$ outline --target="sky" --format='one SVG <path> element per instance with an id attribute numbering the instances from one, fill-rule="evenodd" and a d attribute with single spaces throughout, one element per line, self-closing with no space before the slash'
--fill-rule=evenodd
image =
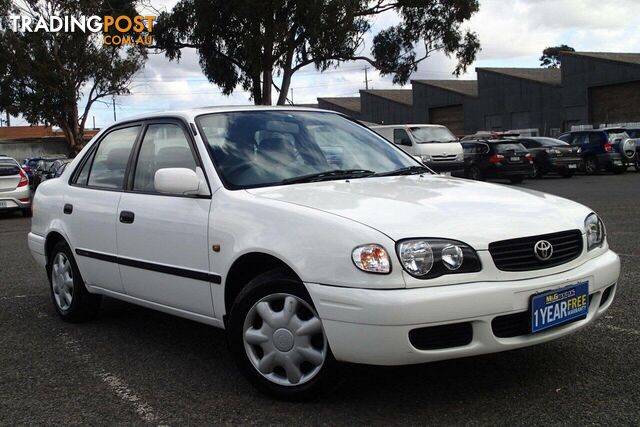
<path id="1" fill-rule="evenodd" d="M 460 79 L 475 79 L 475 67 L 538 67 L 540 54 L 545 47 L 566 44 L 580 51 L 638 52 L 640 48 L 640 27 L 637 20 L 640 15 L 640 0 L 480 0 L 480 11 L 463 25 L 478 34 L 482 49 L 475 62 Z M 118 120 L 131 116 L 153 111 L 217 105 L 251 104 L 248 94 L 239 89 L 229 97 L 222 95 L 217 87 L 209 83 L 201 71 L 196 52 L 187 48 L 179 62 L 170 62 L 162 55 L 150 55 L 144 70 L 134 78 L 130 95 L 116 97 L 116 115 Z M 292 83 L 294 103 L 316 103 L 316 97 L 357 96 L 360 89 L 364 89 L 364 62 L 350 62 L 320 74 L 311 66 L 303 69 L 294 75 Z M 420 65 L 412 79 L 451 79 L 456 61 L 436 52 Z M 94 115 L 97 128 L 106 126 L 114 122 L 113 105 L 97 104 L 92 108 L 87 126 L 92 126 Z M 366 39 L 364 51 L 369 52 L 371 36 L 382 29 L 398 23 L 399 18 L 392 12 L 378 17 L 373 24 L 372 34 Z M 369 68 L 369 89 L 403 88 L 393 85 L 390 77 L 383 78 Z M 177 0 L 151 0 L 152 7 L 159 10 L 170 10 Z"/>

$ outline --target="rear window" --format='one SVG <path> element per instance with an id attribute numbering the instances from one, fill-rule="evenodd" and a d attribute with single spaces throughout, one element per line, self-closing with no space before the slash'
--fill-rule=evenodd
<path id="1" fill-rule="evenodd" d="M 552 138 L 536 138 L 535 141 L 539 142 L 541 145 L 549 147 L 558 146 L 568 146 L 569 144 L 564 141 L 558 139 Z"/>
<path id="2" fill-rule="evenodd" d="M 500 153 L 508 152 L 509 151 L 522 152 L 527 151 L 525 147 L 520 143 L 496 143 L 498 144 L 494 144 L 495 149 L 494 147 L 495 152 Z"/>
<path id="3" fill-rule="evenodd" d="M 20 173 L 20 169 L 16 163 L 11 161 L 0 161 L 0 176 L 8 176 L 17 175 Z"/>
<path id="4" fill-rule="evenodd" d="M 640 129 L 627 129 L 626 132 L 631 138 L 640 138 Z"/>

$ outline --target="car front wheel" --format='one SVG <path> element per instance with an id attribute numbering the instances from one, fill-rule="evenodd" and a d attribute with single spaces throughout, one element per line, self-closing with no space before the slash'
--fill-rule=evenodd
<path id="1" fill-rule="evenodd" d="M 49 259 L 49 277 L 51 288 L 51 296 L 54 307 L 61 318 L 66 321 L 71 322 L 79 322 L 91 319 L 97 314 L 101 301 L 101 297 L 88 292 L 82 279 L 71 250 L 65 242 L 61 241 L 54 246 Z"/>
<path id="2" fill-rule="evenodd" d="M 596 158 L 592 156 L 585 159 L 585 170 L 586 174 L 591 175 L 595 175 L 599 173 L 599 166 L 598 162 Z"/>
<path id="3" fill-rule="evenodd" d="M 273 270 L 254 279 L 241 291 L 234 303 L 229 317 L 228 334 L 230 348 L 240 368 L 254 386 L 261 391 L 276 398 L 291 400 L 300 400 L 310 398 L 330 387 L 336 368 L 336 362 L 330 350 L 322 323 L 303 284 L 284 270 Z"/>

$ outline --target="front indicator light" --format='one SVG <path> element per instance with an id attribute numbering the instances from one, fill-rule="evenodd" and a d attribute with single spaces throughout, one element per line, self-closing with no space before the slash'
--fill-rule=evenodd
<path id="1" fill-rule="evenodd" d="M 371 273 L 385 274 L 390 273 L 391 269 L 390 259 L 386 250 L 382 246 L 375 244 L 369 244 L 357 247 L 352 252 L 352 259 L 354 263 L 360 270 Z"/>

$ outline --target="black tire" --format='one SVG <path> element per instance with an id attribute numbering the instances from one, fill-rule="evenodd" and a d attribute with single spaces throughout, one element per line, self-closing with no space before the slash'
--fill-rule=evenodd
<path id="1" fill-rule="evenodd" d="M 536 162 L 534 162 L 533 166 L 533 170 L 531 175 L 533 178 L 540 179 L 544 176 L 544 171 L 540 164 Z"/>
<path id="2" fill-rule="evenodd" d="M 523 182 L 525 178 L 525 176 L 521 175 L 517 175 L 519 176 L 515 176 L 509 177 L 509 181 L 513 184 L 518 184 Z"/>
<path id="3" fill-rule="evenodd" d="M 281 269 L 276 269 L 260 275 L 249 282 L 241 291 L 234 302 L 229 315 L 227 327 L 227 337 L 230 349 L 241 371 L 255 388 L 264 393 L 275 398 L 285 400 L 304 400 L 312 398 L 336 387 L 336 376 L 338 365 L 330 350 L 328 342 L 324 342 L 325 356 L 324 361 L 315 375 L 300 385 L 280 385 L 262 375 L 250 360 L 245 344 L 244 336 L 246 319 L 253 307 L 264 298 L 283 294 L 292 295 L 304 301 L 315 311 L 310 297 L 302 283 L 285 270 Z M 284 370 L 280 365 L 267 375 L 274 375 L 277 368 Z M 280 355 L 287 353 L 276 350 Z"/>
<path id="4" fill-rule="evenodd" d="M 473 180 L 482 181 L 485 179 L 480 168 L 476 165 L 473 165 L 468 168 L 467 174 L 467 178 Z"/>
<path id="5" fill-rule="evenodd" d="M 588 175 L 598 175 L 600 172 L 600 168 L 599 163 L 596 157 L 594 156 L 590 156 L 586 158 L 585 159 L 584 163 L 585 173 Z"/>
<path id="6" fill-rule="evenodd" d="M 573 177 L 575 172 L 572 170 L 565 170 L 559 173 L 562 178 L 569 178 Z"/>
<path id="7" fill-rule="evenodd" d="M 30 207 L 28 208 L 21 209 L 21 214 L 22 212 L 23 217 L 28 218 L 32 217 L 32 210 Z"/>
<path id="8" fill-rule="evenodd" d="M 60 317 L 65 321 L 73 323 L 77 323 L 89 320 L 93 318 L 97 315 L 101 301 L 101 296 L 89 293 L 86 288 L 70 248 L 65 241 L 59 241 L 53 248 L 49 257 L 48 266 L 48 274 L 50 285 L 50 292 L 53 305 Z M 58 259 L 59 254 L 68 261 L 71 281 L 71 301 L 67 308 L 62 306 L 59 301 L 61 290 L 57 292 L 54 290 L 56 278 L 54 276 L 58 267 L 54 264 Z"/>

